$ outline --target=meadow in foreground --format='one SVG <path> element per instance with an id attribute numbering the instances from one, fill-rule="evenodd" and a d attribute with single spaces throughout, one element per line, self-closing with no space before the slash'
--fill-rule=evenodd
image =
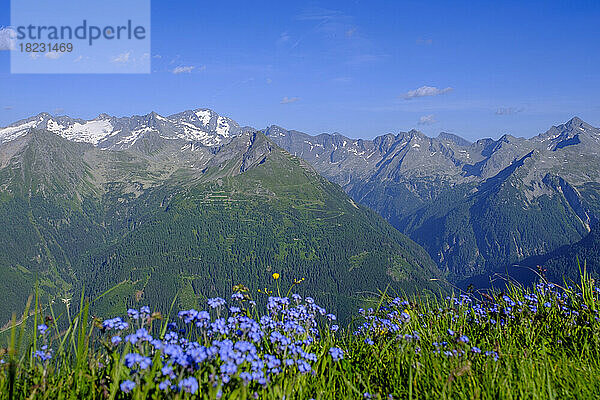
<path id="1" fill-rule="evenodd" d="M 54 316 L 42 316 L 39 312 L 27 313 L 37 327 L 30 346 L 22 343 L 26 335 L 25 323 L 14 324 L 7 347 L 2 350 L 0 372 L 0 398 L 67 398 L 118 399 L 175 398 L 230 399 L 326 399 L 517 398 L 596 398 L 600 392 L 600 323 L 597 309 L 600 291 L 584 271 L 580 284 L 571 286 L 541 282 L 531 289 L 512 287 L 502 292 L 479 295 L 467 293 L 441 300 L 426 300 L 393 298 L 384 294 L 372 308 L 359 310 L 351 326 L 338 327 L 336 317 L 317 305 L 314 299 L 297 295 L 268 297 L 264 306 L 257 305 L 244 286 L 236 286 L 230 298 L 209 298 L 204 311 L 188 310 L 163 315 L 146 307 L 128 310 L 128 315 L 102 320 L 89 317 L 88 306 L 82 301 L 79 313 L 60 328 Z"/>

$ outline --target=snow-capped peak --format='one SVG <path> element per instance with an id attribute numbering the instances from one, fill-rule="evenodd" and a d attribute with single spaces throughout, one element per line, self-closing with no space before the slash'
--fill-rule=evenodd
<path id="1" fill-rule="evenodd" d="M 44 129 L 75 142 L 89 143 L 102 148 L 114 148 L 123 149 L 133 146 L 139 138 L 152 132 L 158 133 L 159 137 L 168 140 L 180 140 L 188 142 L 192 142 L 206 146 L 217 146 L 222 144 L 230 138 L 241 132 L 240 126 L 231 119 L 221 116 L 208 109 L 197 109 L 165 117 L 153 112 L 144 116 L 138 116 L 119 118 L 103 114 L 98 115 L 95 119 L 89 120 L 73 119 L 65 116 L 54 117 L 49 114 L 43 113 L 29 119 L 21 121 L 4 128 L 0 128 L 0 143 L 7 142 L 27 134 L 31 128 Z"/>

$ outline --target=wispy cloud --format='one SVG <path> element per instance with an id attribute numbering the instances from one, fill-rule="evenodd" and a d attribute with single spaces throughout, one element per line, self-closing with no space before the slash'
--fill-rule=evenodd
<path id="1" fill-rule="evenodd" d="M 190 73 L 197 67 L 193 66 L 177 66 L 179 67 L 174 68 L 172 72 L 174 74 Z"/>
<path id="2" fill-rule="evenodd" d="M 300 20 L 325 21 L 333 20 L 346 17 L 342 12 L 335 10 L 327 9 L 319 7 L 314 7 L 306 10 L 296 17 Z"/>
<path id="3" fill-rule="evenodd" d="M 418 123 L 420 125 L 429 125 L 433 124 L 437 122 L 433 114 L 428 115 L 422 116 L 421 116 Z"/>
<path id="4" fill-rule="evenodd" d="M 203 65 L 198 67 L 196 66 L 179 66 L 173 69 L 171 73 L 175 74 L 191 73 L 194 71 L 205 71 L 207 66 Z"/>
<path id="5" fill-rule="evenodd" d="M 131 52 L 124 52 L 126 53 L 122 53 L 117 56 L 112 58 L 112 62 L 115 63 L 119 63 L 123 64 L 129 62 L 131 56 Z"/>
<path id="6" fill-rule="evenodd" d="M 318 55 L 336 58 L 345 64 L 357 65 L 366 64 L 380 61 L 387 56 L 382 51 L 380 47 L 366 36 L 357 23 L 357 19 L 353 16 L 340 11 L 318 7 L 309 7 L 295 18 L 312 26 L 301 34 L 291 34 L 287 45 L 289 50 L 298 50 L 311 51 L 309 47 L 303 48 L 302 44 L 306 42 L 319 43 L 319 47 L 323 53 Z"/>
<path id="7" fill-rule="evenodd" d="M 449 87 L 442 89 L 435 87 L 427 86 L 423 86 L 419 88 L 414 90 L 412 90 L 407 92 L 404 96 L 405 99 L 408 100 L 415 98 L 424 97 L 436 96 L 450 92 L 454 89 Z"/>
<path id="8" fill-rule="evenodd" d="M 522 107 L 508 107 L 506 108 L 498 108 L 495 112 L 496 115 L 503 115 L 501 116 L 507 115 L 511 115 L 520 113 L 526 110 Z"/>
<path id="9" fill-rule="evenodd" d="M 421 45 L 426 45 L 426 46 L 434 44 L 432 39 L 426 39 L 420 38 L 416 40 L 416 44 Z"/>
<path id="10" fill-rule="evenodd" d="M 5 50 L 3 51 L 8 51 L 16 49 L 16 36 L 17 38 L 16 32 L 13 28 L 7 27 L 0 27 L 0 51 Z"/>
<path id="11" fill-rule="evenodd" d="M 300 100 L 300 98 L 298 97 L 289 97 L 285 96 L 280 102 L 280 104 L 289 104 L 294 103 Z"/>
<path id="12" fill-rule="evenodd" d="M 289 33 L 288 32 L 284 32 L 282 33 L 281 33 L 279 38 L 278 38 L 276 43 L 279 45 L 282 45 L 290 41 L 291 37 Z"/>
<path id="13" fill-rule="evenodd" d="M 45 54 L 45 58 L 54 60 L 59 58 L 65 53 L 59 52 L 48 52 Z"/>
<path id="14" fill-rule="evenodd" d="M 12 110 L 13 108 L 13 106 L 7 105 L 8 106 L 4 106 L 3 109 L 7 111 Z"/>

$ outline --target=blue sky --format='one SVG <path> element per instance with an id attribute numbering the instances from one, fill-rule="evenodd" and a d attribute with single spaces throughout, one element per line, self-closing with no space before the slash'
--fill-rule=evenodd
<path id="1" fill-rule="evenodd" d="M 92 119 L 101 112 L 119 116 L 155 112 L 166 115 L 193 108 L 210 108 L 243 124 L 259 128 L 274 124 L 311 133 L 339 132 L 348 136 L 364 138 L 415 128 L 433 136 L 444 130 L 469 138 L 497 137 L 505 133 L 530 137 L 577 115 L 593 125 L 600 126 L 600 1 L 451 1 L 229 2 L 182 1 L 152 2 L 152 74 L 48 75 L 10 74 L 9 51 L 0 51 L 0 127 L 42 111 Z M 0 26 L 10 25 L 10 2 L 0 0 Z"/>

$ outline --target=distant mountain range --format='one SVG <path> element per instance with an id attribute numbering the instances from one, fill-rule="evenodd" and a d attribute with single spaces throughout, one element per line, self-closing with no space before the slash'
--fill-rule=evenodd
<path id="1" fill-rule="evenodd" d="M 383 290 L 410 293 L 446 290 L 442 273 L 424 250 L 369 209 L 356 204 L 338 186 L 321 177 L 309 164 L 285 151 L 259 131 L 239 127 L 236 123 L 209 110 L 194 110 L 166 117 L 154 114 L 121 119 L 104 115 L 90 121 L 41 114 L 0 130 L 0 321 L 7 322 L 12 312 L 21 310 L 38 281 L 42 302 L 49 298 L 60 308 L 62 299 L 77 298 L 82 289 L 94 301 L 94 313 L 105 315 L 121 313 L 137 299 L 166 310 L 177 295 L 177 308 L 196 307 L 208 296 L 223 295 L 239 284 L 248 285 L 254 298 L 258 289 L 275 288 L 274 272 L 281 273 L 280 288 L 285 291 L 296 280 L 306 279 L 294 290 L 321 298 L 321 302 L 343 315 L 347 309 Z"/>
<path id="2" fill-rule="evenodd" d="M 518 138 L 506 134 L 497 140 L 483 139 L 471 143 L 455 135 L 443 133 L 436 138 L 430 138 L 417 131 L 380 136 L 372 140 L 354 140 L 338 134 L 312 136 L 274 126 L 265 130 L 265 134 L 277 144 L 310 163 L 324 176 L 342 186 L 354 200 L 373 209 L 426 249 L 439 266 L 455 281 L 472 276 L 490 273 L 509 264 L 531 256 L 543 254 L 577 241 L 587 234 L 600 217 L 600 130 L 574 117 L 569 121 L 530 139 Z"/>
<path id="3" fill-rule="evenodd" d="M 242 128 L 234 121 L 226 117 L 220 116 L 211 110 L 205 109 L 199 109 L 192 111 L 187 111 L 165 118 L 153 112 L 148 115 L 118 118 L 103 114 L 92 120 L 75 119 L 64 116 L 54 117 L 46 113 L 42 113 L 34 117 L 20 121 L 0 130 L 0 143 L 7 142 L 26 134 L 31 128 L 44 129 L 72 141 L 91 144 L 102 149 L 119 150 L 133 148 L 140 139 L 156 136 L 164 140 L 177 140 L 209 146 L 217 146 L 246 131 L 251 131 L 251 128 Z"/>
<path id="4" fill-rule="evenodd" d="M 440 289 L 433 282 L 443 276 L 456 283 L 484 278 L 515 264 L 546 263 L 556 277 L 567 269 L 566 255 L 577 253 L 600 219 L 600 130 L 576 118 L 529 139 L 504 135 L 498 140 L 482 139 L 472 143 L 449 132 L 432 139 L 415 130 L 379 136 L 372 140 L 352 139 L 339 134 L 312 135 L 275 126 L 262 130 L 245 127 L 208 109 L 197 109 L 169 116 L 155 114 L 120 118 L 102 114 L 90 121 L 41 114 L 0 129 L 0 223 L 8 228 L 0 238 L 0 266 L 11 283 L 0 289 L 22 302 L 17 293 L 25 293 L 39 269 L 47 293 L 73 290 L 77 282 L 85 282 L 90 293 L 98 293 L 119 281 L 131 289 L 173 294 L 181 286 L 188 305 L 197 297 L 235 283 L 256 280 L 258 286 L 269 282 L 269 271 L 283 271 L 290 276 L 306 275 L 310 286 L 338 299 L 348 299 L 391 283 L 399 290 Z M 356 204 L 370 207 L 429 253 L 382 221 L 376 214 Z M 343 188 L 352 200 L 318 174 Z M 157 281 L 169 289 L 153 286 Z"/>

